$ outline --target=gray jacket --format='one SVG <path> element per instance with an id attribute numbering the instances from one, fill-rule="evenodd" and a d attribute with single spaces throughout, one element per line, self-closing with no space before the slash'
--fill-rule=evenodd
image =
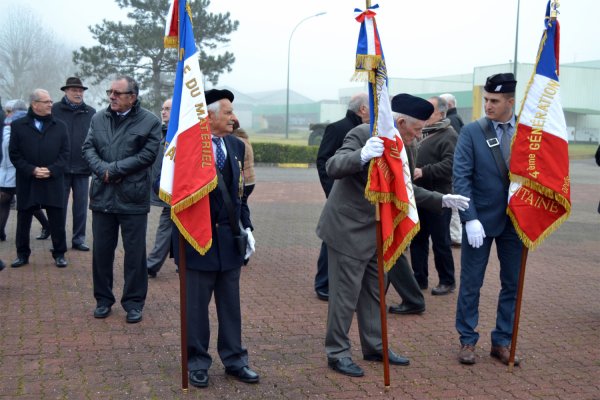
<path id="1" fill-rule="evenodd" d="M 90 129 L 82 148 L 83 156 L 92 171 L 92 180 L 90 190 L 90 210 L 108 213 L 139 214 L 148 213 L 150 208 L 151 167 L 156 158 L 161 137 L 161 121 L 149 111 L 141 107 L 138 100 L 133 107 L 124 120 L 119 123 L 117 114 L 108 108 L 95 114 L 91 122 Z M 105 184 L 103 177 L 108 170 L 109 182 Z"/>

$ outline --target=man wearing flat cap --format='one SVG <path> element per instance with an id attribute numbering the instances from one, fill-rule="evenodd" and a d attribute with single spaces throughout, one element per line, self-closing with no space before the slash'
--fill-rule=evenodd
<path id="1" fill-rule="evenodd" d="M 463 127 L 455 151 L 453 170 L 453 184 L 455 192 L 471 198 L 473 203 L 467 210 L 460 212 L 461 221 L 464 225 L 461 249 L 461 274 L 456 316 L 456 328 L 459 334 L 461 348 L 458 355 L 459 362 L 463 364 L 474 364 L 476 360 L 475 348 L 480 335 L 476 330 L 479 316 L 478 311 L 479 297 L 492 244 L 495 240 L 500 266 L 501 289 L 499 293 L 495 328 L 491 332 L 491 356 L 508 365 L 512 337 L 513 323 L 522 248 L 522 244 L 506 212 L 509 186 L 508 167 L 511 140 L 516 127 L 516 121 L 514 113 L 516 82 L 513 73 L 500 73 L 487 78 L 483 96 L 486 116 Z M 515 357 L 515 365 L 519 365 L 519 359 Z"/>
<path id="2" fill-rule="evenodd" d="M 348 334 L 356 311 L 361 345 L 364 361 L 383 361 L 377 264 L 375 208 L 365 197 L 364 193 L 368 178 L 368 171 L 370 159 L 383 155 L 384 144 L 381 138 L 371 136 L 370 124 L 361 124 L 348 132 L 341 147 L 326 163 L 327 174 L 335 181 L 319 220 L 316 231 L 318 236 L 326 243 L 328 250 L 329 280 L 329 291 L 328 314 L 325 344 L 329 367 L 342 374 L 354 377 L 363 376 L 365 372 L 351 359 L 351 344 Z M 407 139 L 414 140 L 433 111 L 433 106 L 425 100 L 408 95 L 402 95 L 392 102 L 392 111 L 401 112 L 396 120 L 399 129 Z M 395 365 L 409 365 L 409 360 L 389 350 L 389 362 Z M 438 204 L 441 209 L 442 194 L 437 194 Z M 422 196 L 416 193 L 417 200 Z"/>
<path id="3" fill-rule="evenodd" d="M 111 83 L 111 87 L 106 91 L 110 106 L 93 116 L 88 134 L 83 144 L 83 156 L 92 171 L 92 181 L 90 189 L 90 208 L 92 213 L 93 251 L 92 271 L 93 275 L 93 288 L 96 305 L 94 318 L 107 318 L 115 301 L 113 290 L 113 271 L 114 257 L 120 229 L 124 254 L 124 283 L 120 304 L 126 312 L 126 323 L 137 323 L 141 321 L 148 287 L 148 279 L 146 255 L 146 240 L 147 218 L 150 209 L 151 167 L 157 156 L 161 135 L 161 121 L 152 113 L 140 106 L 138 82 L 128 76 L 118 76 Z"/>
<path id="4" fill-rule="evenodd" d="M 92 116 L 97 112 L 94 108 L 87 105 L 84 101 L 84 91 L 88 89 L 84 86 L 78 77 L 69 77 L 61 90 L 66 93 L 61 100 L 53 105 L 52 110 L 54 117 L 64 122 L 67 127 L 70 143 L 70 156 L 65 169 L 64 182 L 64 215 L 66 227 L 67 210 L 69 198 L 72 190 L 72 234 L 71 243 L 73 249 L 81 251 L 90 251 L 86 241 L 86 228 L 88 201 L 90 169 L 82 155 L 82 146 L 88 132 Z"/>
<path id="5" fill-rule="evenodd" d="M 213 152 L 218 180 L 218 186 L 209 193 L 210 213 L 212 228 L 212 246 L 203 256 L 186 242 L 185 246 L 187 297 L 187 343 L 189 378 L 191 384 L 197 387 L 207 387 L 209 380 L 208 372 L 212 363 L 212 358 L 209 353 L 210 333 L 209 305 L 214 294 L 219 327 L 218 329 L 217 350 L 226 373 L 245 383 L 259 383 L 259 375 L 248 367 L 248 351 L 242 344 L 240 294 L 239 282 L 243 263 L 254 251 L 253 229 L 244 189 L 243 177 L 245 146 L 241 140 L 232 135 L 235 118 L 232 103 L 234 99 L 233 93 L 228 90 L 211 89 L 205 93 L 208 116 L 213 144 Z M 239 235 L 231 223 L 248 233 L 248 243 L 244 253 L 236 246 L 234 235 Z M 179 237 L 177 229 L 172 234 L 175 263 L 179 266 Z"/>

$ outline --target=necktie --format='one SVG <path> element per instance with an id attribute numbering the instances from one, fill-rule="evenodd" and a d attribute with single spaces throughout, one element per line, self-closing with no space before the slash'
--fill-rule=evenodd
<path id="1" fill-rule="evenodd" d="M 222 138 L 212 138 L 213 142 L 216 148 L 216 164 L 220 171 L 221 170 L 222 170 L 225 164 L 225 155 L 221 146 L 222 144 Z"/>
<path id="2" fill-rule="evenodd" d="M 505 124 L 499 124 L 502 131 L 500 143 L 500 148 L 504 159 L 507 165 L 509 165 L 510 155 L 510 149 L 511 139 L 507 129 L 511 126 L 507 123 Z"/>

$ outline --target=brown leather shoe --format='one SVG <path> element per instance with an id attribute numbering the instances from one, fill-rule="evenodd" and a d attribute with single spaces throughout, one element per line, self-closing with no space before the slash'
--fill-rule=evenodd
<path id="1" fill-rule="evenodd" d="M 461 364 L 471 365 L 476 363 L 475 346 L 470 344 L 463 344 L 458 354 L 458 359 Z"/>
<path id="2" fill-rule="evenodd" d="M 508 365 L 510 356 L 510 346 L 500 346 L 492 345 L 490 353 L 490 356 L 496 358 L 502 362 L 503 364 Z M 518 366 L 520 363 L 520 358 L 515 355 L 514 366 Z"/>

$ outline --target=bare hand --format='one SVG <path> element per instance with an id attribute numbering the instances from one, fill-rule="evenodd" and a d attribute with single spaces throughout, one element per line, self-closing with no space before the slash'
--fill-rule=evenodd
<path id="1" fill-rule="evenodd" d="M 421 178 L 423 176 L 422 169 L 420 168 L 415 168 L 413 172 L 413 179 L 415 180 Z"/>
<path id="2" fill-rule="evenodd" d="M 45 179 L 49 178 L 51 174 L 50 173 L 49 169 L 45 167 L 35 167 L 33 173 L 34 176 L 39 179 Z"/>

